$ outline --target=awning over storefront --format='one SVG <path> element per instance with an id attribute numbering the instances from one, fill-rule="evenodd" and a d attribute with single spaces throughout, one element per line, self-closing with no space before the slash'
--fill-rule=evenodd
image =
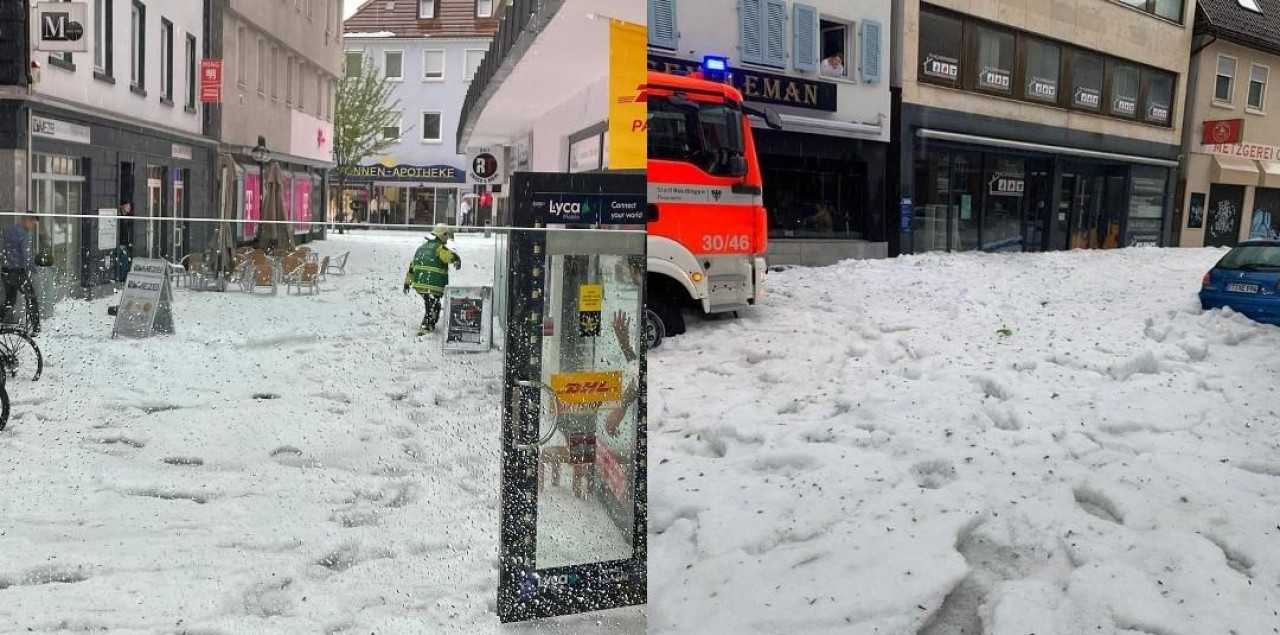
<path id="1" fill-rule="evenodd" d="M 854 138 L 877 137 L 883 133 L 883 123 L 874 124 L 842 121 L 834 119 L 826 119 L 785 114 L 780 114 L 784 126 L 783 130 L 790 132 L 800 132 Z M 764 122 L 752 121 L 753 127 L 764 127 Z"/>
<path id="2" fill-rule="evenodd" d="M 1211 177 L 1213 183 L 1240 185 L 1257 185 L 1260 181 L 1260 174 L 1258 164 L 1253 160 L 1216 154 L 1213 158 L 1214 162 Z"/>
<path id="3" fill-rule="evenodd" d="M 1261 184 L 1266 187 L 1273 188 L 1280 188 L 1280 162 L 1272 161 L 1260 161 L 1258 162 L 1262 169 L 1262 177 Z"/>
<path id="4" fill-rule="evenodd" d="M 1051 154 L 1056 154 L 1137 164 L 1173 168 L 1179 165 L 1178 161 L 1155 158 L 1106 152 L 1063 146 L 1027 142 L 927 129 L 920 129 L 917 134 L 920 138 L 988 146 Z"/>

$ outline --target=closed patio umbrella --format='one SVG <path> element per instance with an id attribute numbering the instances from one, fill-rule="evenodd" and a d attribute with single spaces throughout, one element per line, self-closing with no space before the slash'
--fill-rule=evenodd
<path id="1" fill-rule="evenodd" d="M 233 251 L 234 245 L 234 225 L 230 221 L 235 220 L 236 212 L 234 208 L 237 167 L 235 161 L 229 154 L 220 153 L 217 160 L 217 170 L 220 187 L 218 217 L 225 222 L 218 223 L 214 226 L 212 239 L 210 243 L 211 257 L 209 263 L 209 274 L 218 280 L 217 286 L 219 290 L 225 290 L 226 281 L 234 265 Z"/>
<path id="2" fill-rule="evenodd" d="M 268 167 L 264 185 L 265 196 L 263 202 L 262 217 L 263 225 L 259 228 L 256 246 L 260 249 L 285 248 L 293 250 L 293 237 L 288 223 L 284 222 L 288 220 L 284 199 L 285 176 L 278 164 L 273 163 Z"/>

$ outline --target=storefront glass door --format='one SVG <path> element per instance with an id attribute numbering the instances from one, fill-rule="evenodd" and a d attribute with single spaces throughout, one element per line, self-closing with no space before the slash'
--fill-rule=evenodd
<path id="1" fill-rule="evenodd" d="M 34 211 L 39 214 L 74 215 L 84 214 L 84 187 L 83 164 L 79 158 L 37 154 L 33 159 L 32 185 L 35 202 Z M 36 256 L 46 253 L 52 258 L 52 265 L 57 268 L 57 299 L 68 297 L 80 282 L 80 223 L 79 219 L 43 217 L 39 219 L 38 228 L 33 242 Z"/>
<path id="2" fill-rule="evenodd" d="M 161 256 L 160 241 L 162 229 L 157 226 L 156 218 L 163 218 L 163 180 L 164 168 L 159 166 L 148 166 L 147 193 L 147 215 L 148 219 L 145 225 L 146 258 L 155 258 Z"/>
<path id="3" fill-rule="evenodd" d="M 1120 246 L 1120 235 L 1122 222 L 1127 213 L 1128 203 L 1128 167 L 1071 165 L 1064 172 L 1062 198 L 1064 202 L 1069 201 L 1068 218 L 1067 246 L 1071 249 L 1112 249 Z"/>
<path id="4" fill-rule="evenodd" d="M 165 247 L 165 257 L 174 262 L 180 261 L 184 256 L 183 252 L 184 240 L 184 224 L 181 219 L 185 218 L 185 170 L 174 170 L 172 190 L 172 212 L 170 216 L 172 221 L 165 230 L 165 234 L 170 238 Z"/>

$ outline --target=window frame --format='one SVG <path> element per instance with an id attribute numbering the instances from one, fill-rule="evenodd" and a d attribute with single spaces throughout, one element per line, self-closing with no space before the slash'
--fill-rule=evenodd
<path id="1" fill-rule="evenodd" d="M 286 54 L 285 59 L 286 97 L 285 102 L 287 107 L 293 107 L 295 103 L 294 87 L 295 72 L 294 74 L 295 58 L 290 54 Z"/>
<path id="2" fill-rule="evenodd" d="M 1143 76 L 1144 68 L 1140 65 L 1130 62 L 1108 58 L 1106 62 L 1105 79 L 1106 98 L 1104 102 L 1104 113 L 1112 117 L 1129 121 L 1142 121 L 1146 118 L 1139 116 L 1143 100 Z M 1116 88 L 1117 72 L 1121 66 L 1133 69 L 1137 74 L 1137 93 L 1134 97 L 1134 113 L 1130 116 L 1116 110 Z"/>
<path id="3" fill-rule="evenodd" d="M 382 139 L 392 141 L 399 143 L 403 141 L 404 126 L 403 125 L 403 111 L 398 111 L 396 119 L 396 129 L 397 133 L 395 137 L 388 137 L 385 133 L 391 126 L 384 127 L 382 131 L 383 132 Z"/>
<path id="4" fill-rule="evenodd" d="M 817 16 L 818 34 L 816 67 L 814 73 L 818 79 L 828 81 L 858 83 L 858 78 L 855 71 L 856 67 L 853 59 L 855 50 L 858 44 L 857 31 L 857 23 L 853 20 L 826 14 L 819 11 Z M 844 42 L 843 63 L 845 74 L 839 76 L 827 75 L 822 72 L 822 61 L 827 58 L 822 57 L 822 46 L 824 31 L 822 25 L 825 21 L 837 28 L 842 28 L 845 32 Z M 795 44 L 793 41 L 789 56 L 794 56 Z"/>
<path id="5" fill-rule="evenodd" d="M 1234 97 L 1236 85 L 1236 81 L 1239 70 L 1239 58 L 1234 56 L 1223 53 L 1219 53 L 1216 58 L 1215 73 L 1214 77 L 1215 81 L 1214 91 L 1212 100 L 1215 105 L 1234 107 Z M 1225 76 L 1221 73 L 1221 64 L 1224 59 L 1230 59 L 1233 63 L 1232 74 L 1228 76 L 1230 79 L 1228 99 L 1224 100 L 1219 98 L 1217 93 L 1218 79 Z"/>
<path id="6" fill-rule="evenodd" d="M 363 69 L 365 62 L 365 52 L 362 48 L 361 50 L 344 50 L 344 63 L 343 74 L 346 75 L 348 71 L 347 64 L 349 62 L 352 55 L 360 55 L 360 64 Z"/>
<path id="7" fill-rule="evenodd" d="M 438 18 L 440 13 L 439 0 L 418 0 L 417 15 L 417 19 L 422 20 L 433 20 Z M 431 6 L 430 15 L 424 15 L 423 7 Z"/>
<path id="8" fill-rule="evenodd" d="M 258 57 L 257 64 L 257 92 L 260 97 L 266 97 L 267 75 L 266 73 L 268 60 L 267 54 L 267 43 L 265 37 L 259 36 L 257 39 L 257 53 Z"/>
<path id="9" fill-rule="evenodd" d="M 237 86 L 242 89 L 246 87 L 247 83 L 247 73 L 248 66 L 247 62 L 248 54 L 248 30 L 246 24 L 239 24 L 236 31 L 237 35 L 236 49 L 238 57 L 237 64 L 237 76 L 236 78 Z"/>
<path id="10" fill-rule="evenodd" d="M 160 62 L 161 66 L 160 73 L 160 101 L 167 105 L 173 105 L 174 73 L 174 48 L 173 44 L 174 26 L 172 22 L 166 18 L 161 18 L 159 35 L 160 41 Z"/>
<path id="11" fill-rule="evenodd" d="M 478 73 L 479 69 L 483 64 L 484 59 L 487 55 L 488 49 L 468 49 L 464 49 L 464 53 L 462 61 L 463 67 L 462 74 L 464 78 L 464 82 L 469 84 L 473 79 L 475 74 Z M 480 53 L 480 61 L 476 66 L 476 70 L 468 75 L 469 68 L 468 59 L 470 53 Z"/>
<path id="12" fill-rule="evenodd" d="M 95 76 L 101 79 L 112 79 L 114 70 L 114 0 L 94 0 L 95 21 L 94 66 Z"/>
<path id="13" fill-rule="evenodd" d="M 382 65 L 381 72 L 383 81 L 396 82 L 403 82 L 405 78 L 405 58 L 403 49 L 388 49 L 382 51 Z M 398 54 L 400 59 L 399 66 L 399 76 L 392 77 L 387 74 L 388 60 L 388 56 L 393 54 Z"/>
<path id="14" fill-rule="evenodd" d="M 478 19 L 492 19 L 494 15 L 495 1 L 496 0 L 475 0 L 475 17 Z M 489 3 L 489 10 L 487 14 L 482 14 L 480 11 L 480 3 L 486 1 Z"/>
<path id="15" fill-rule="evenodd" d="M 442 144 L 444 139 L 443 112 L 436 110 L 422 110 L 420 114 L 420 122 L 422 126 L 420 137 L 420 142 L 424 144 Z M 438 123 L 437 127 L 439 132 L 439 137 L 434 139 L 430 139 L 426 137 L 427 127 L 425 123 L 425 116 L 435 114 L 438 119 Z"/>
<path id="16" fill-rule="evenodd" d="M 183 107 L 189 112 L 195 112 L 197 107 L 198 61 L 199 51 L 196 35 L 187 32 L 185 39 L 187 57 L 185 102 Z"/>
<path id="17" fill-rule="evenodd" d="M 1123 0 L 1111 0 L 1114 3 L 1132 10 L 1147 14 L 1152 17 L 1161 20 L 1182 25 L 1185 23 L 1187 8 L 1187 0 L 1178 0 L 1179 4 L 1179 10 L 1177 18 L 1168 17 L 1157 13 L 1158 0 L 1141 0 L 1145 6 L 1138 6 L 1135 3 Z"/>
<path id="18" fill-rule="evenodd" d="M 425 82 L 438 83 L 446 81 L 447 77 L 447 71 L 448 57 L 447 50 L 443 49 L 425 49 L 423 52 L 423 65 L 422 80 Z M 433 53 L 439 53 L 440 57 L 439 76 L 435 77 L 428 76 L 428 72 L 429 66 L 427 61 L 428 55 Z"/>
<path id="19" fill-rule="evenodd" d="M 1068 65 L 1066 59 L 1071 50 L 1058 42 L 1022 32 L 1018 37 L 1015 65 L 1015 88 L 1014 95 L 1018 98 L 1035 104 L 1053 106 L 1064 107 L 1064 96 L 1068 91 L 1064 90 L 1064 82 Z M 1057 70 L 1058 75 L 1055 81 L 1055 94 L 1052 100 L 1045 98 L 1031 96 L 1029 89 L 1029 84 L 1032 74 L 1028 72 L 1028 67 L 1032 45 L 1039 45 L 1057 50 L 1057 57 L 1058 61 Z"/>
<path id="20" fill-rule="evenodd" d="M 131 38 L 130 45 L 131 55 L 130 84 L 133 91 L 145 96 L 146 76 L 146 5 L 139 0 L 133 0 L 131 10 Z"/>
<path id="21" fill-rule="evenodd" d="M 963 88 L 969 65 L 966 60 L 968 48 L 968 21 L 963 16 L 929 5 L 921 5 L 920 13 L 928 12 L 945 19 L 959 22 L 959 38 L 960 48 L 956 62 L 959 68 L 955 80 L 949 80 L 924 73 L 924 37 L 920 37 L 917 55 L 917 75 L 918 81 L 939 86 L 951 88 Z"/>
<path id="22" fill-rule="evenodd" d="M 987 23 L 973 23 L 964 27 L 964 52 L 971 58 L 969 64 L 961 64 L 969 69 L 962 73 L 962 82 L 966 90 L 999 97 L 1011 98 L 1018 94 L 1017 86 L 1018 82 L 1019 60 L 1023 51 L 1019 41 L 1019 33 L 1015 30 Z M 1002 35 L 1011 37 L 1013 46 L 1012 61 L 1010 71 L 1010 87 L 1007 92 L 981 86 L 980 77 L 981 71 L 979 61 L 981 54 L 981 33 L 984 29 Z"/>
<path id="23" fill-rule="evenodd" d="M 1246 98 L 1246 112 L 1253 114 L 1266 115 L 1266 105 L 1270 79 L 1270 66 L 1253 62 L 1250 66 L 1250 73 L 1247 93 Z M 1261 83 L 1261 104 L 1255 105 L 1252 101 L 1252 90 L 1255 83 Z M 1262 82 L 1258 82 L 1253 78 L 1254 72 L 1261 69 L 1266 73 Z"/>
<path id="24" fill-rule="evenodd" d="M 280 60 L 279 53 L 279 47 L 272 43 L 271 50 L 271 58 L 270 62 L 271 78 L 271 99 L 273 103 L 279 103 L 280 72 L 279 65 Z"/>

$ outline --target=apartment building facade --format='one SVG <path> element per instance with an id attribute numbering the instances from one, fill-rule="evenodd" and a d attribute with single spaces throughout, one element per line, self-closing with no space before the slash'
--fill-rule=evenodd
<path id="1" fill-rule="evenodd" d="M 466 187 L 465 156 L 458 153 L 452 137 L 458 126 L 464 99 L 498 26 L 496 0 L 419 0 L 414 2 L 375 0 L 366 3 L 344 23 L 345 68 L 352 69 L 371 62 L 384 81 L 392 84 L 391 100 L 400 102 L 399 122 L 383 131 L 394 144 L 385 153 L 358 166 L 344 166 L 346 186 L 345 201 L 355 197 L 367 201 L 370 221 L 385 224 L 407 224 L 460 223 L 459 210 L 471 191 Z"/>
<path id="2" fill-rule="evenodd" d="M 1180 177 L 1174 227 L 1177 245 L 1193 247 L 1208 246 L 1232 246 L 1243 239 L 1280 237 L 1280 114 L 1270 116 L 1278 107 L 1270 90 L 1270 80 L 1280 72 L 1280 0 L 1199 0 L 1184 130 L 1184 160 Z"/>
<path id="3" fill-rule="evenodd" d="M 263 170 L 276 163 L 285 173 L 284 204 L 295 240 L 305 241 L 319 233 L 325 218 L 327 179 L 333 164 L 333 126 L 342 58 L 342 0 L 207 0 L 209 7 L 211 57 L 222 60 L 222 101 L 209 105 L 205 133 L 218 141 L 218 152 L 231 160 L 221 164 L 234 167 L 234 173 L 227 169 L 217 170 L 216 182 L 229 181 L 224 191 L 233 192 L 230 204 L 240 220 L 260 220 Z M 261 226 L 250 222 L 240 224 L 236 241 L 253 240 Z M 261 140 L 268 161 L 259 165 L 253 155 Z"/>
<path id="4" fill-rule="evenodd" d="M 202 135 L 201 109 L 196 92 L 198 67 L 206 46 L 204 4 L 179 0 L 90 0 L 76 3 L 85 15 L 83 52 L 46 52 L 39 38 L 30 37 L 31 21 L 38 19 L 36 2 L 7 3 L 0 17 L 6 33 L 16 34 L 1 47 L 0 128 L 0 208 L 76 216 L 111 215 L 127 203 L 139 222 L 130 223 L 131 233 L 108 231 L 113 225 L 80 218 L 42 218 L 36 237 L 37 249 L 50 255 L 58 271 L 60 296 L 90 296 L 108 291 L 115 279 L 115 256 L 119 243 L 130 245 L 135 256 L 176 258 L 188 248 L 187 224 L 178 219 L 207 215 L 214 144 Z"/>
<path id="5" fill-rule="evenodd" d="M 886 221 L 886 177 L 892 125 L 888 60 L 894 34 L 890 31 L 891 5 L 881 0 L 648 0 L 649 19 L 648 68 L 681 75 L 697 71 L 705 56 L 721 56 L 729 60 L 729 79 L 754 106 L 772 108 L 781 114 L 785 128 L 777 132 L 756 121 L 754 134 L 765 185 L 765 206 L 769 210 L 770 264 L 826 265 L 847 258 L 886 257 L 889 233 L 897 228 Z"/>
<path id="6" fill-rule="evenodd" d="M 900 223 L 894 253 L 917 253 L 938 250 L 1031 251 L 1169 244 L 1194 19 L 1196 0 L 895 0 L 893 29 L 902 36 L 894 49 L 895 163 L 890 181 L 901 185 L 896 197 Z"/>

